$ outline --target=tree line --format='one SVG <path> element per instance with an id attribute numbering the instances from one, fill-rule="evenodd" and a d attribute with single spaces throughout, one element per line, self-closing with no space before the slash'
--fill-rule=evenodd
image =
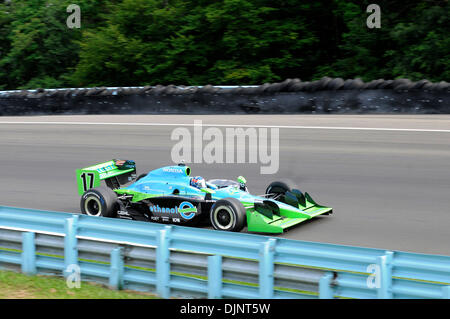
<path id="1" fill-rule="evenodd" d="M 0 4 L 0 89 L 10 89 L 109 86 L 132 86 L 166 84 L 187 85 L 248 85 L 281 81 L 288 78 L 299 78 L 308 82 L 323 77 L 360 78 L 364 80 L 406 78 L 416 81 L 422 79 L 433 81 L 449 80 L 450 71 L 450 3 L 446 0 L 422 0 L 416 1 L 376 0 L 381 10 L 381 28 L 369 28 L 366 23 L 369 15 L 365 9 L 374 1 L 339 0 L 127 0 L 9 0 Z M 75 2 L 81 9 L 81 28 L 69 28 L 66 23 L 69 13 L 65 9 Z"/>

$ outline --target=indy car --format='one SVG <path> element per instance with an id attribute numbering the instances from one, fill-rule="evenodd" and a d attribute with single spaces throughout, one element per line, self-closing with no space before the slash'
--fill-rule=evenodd
<path id="1" fill-rule="evenodd" d="M 236 181 L 224 179 L 212 179 L 207 181 L 201 176 L 191 177 L 191 168 L 183 163 L 177 165 L 162 167 L 136 177 L 136 166 L 133 160 L 112 160 L 100 164 L 76 170 L 76 174 L 81 212 L 88 215 L 144 221 L 196 226 L 200 224 L 211 224 L 215 230 L 240 232 L 245 226 L 250 232 L 281 233 L 286 229 L 320 215 L 328 215 L 332 213 L 332 208 L 317 204 L 308 193 L 304 193 L 283 181 L 273 181 L 267 187 L 264 195 L 252 195 L 249 191 L 244 177 L 239 176 Z"/>

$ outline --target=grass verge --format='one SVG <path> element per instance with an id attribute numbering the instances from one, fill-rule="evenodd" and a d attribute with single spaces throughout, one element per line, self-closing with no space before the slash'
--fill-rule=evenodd
<path id="1" fill-rule="evenodd" d="M 98 284 L 81 281 L 81 287 L 71 289 L 67 287 L 65 279 L 51 276 L 35 275 L 37 276 L 30 276 L 10 271 L 0 271 L 0 299 L 159 299 L 155 295 L 133 291 L 123 290 L 119 291 L 111 290 Z"/>

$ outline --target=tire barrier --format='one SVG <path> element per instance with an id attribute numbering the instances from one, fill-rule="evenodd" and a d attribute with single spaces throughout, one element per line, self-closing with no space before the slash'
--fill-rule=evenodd
<path id="1" fill-rule="evenodd" d="M 199 87 L 170 85 L 166 86 L 123 87 L 109 88 L 104 87 L 86 88 L 22 90 L 0 92 L 0 116 L 15 115 L 76 114 L 141 114 L 170 113 L 181 114 L 185 113 L 196 114 L 247 113 L 300 113 L 313 114 L 336 113 L 399 113 L 422 114 L 450 114 L 450 83 L 443 81 L 436 83 L 425 80 L 414 82 L 407 79 L 386 80 L 380 79 L 365 83 L 360 79 L 346 79 L 325 77 L 317 81 L 303 82 L 299 79 L 290 79 L 277 83 L 266 83 L 259 86 L 216 86 L 208 85 Z"/>

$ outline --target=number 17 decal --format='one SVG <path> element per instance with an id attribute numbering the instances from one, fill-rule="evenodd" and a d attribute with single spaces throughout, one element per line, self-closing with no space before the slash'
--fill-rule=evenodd
<path id="1" fill-rule="evenodd" d="M 85 172 L 81 174 L 80 177 L 82 179 L 83 187 L 83 191 L 86 191 L 94 187 L 95 177 L 94 173 L 85 173 Z M 88 185 L 89 183 L 89 187 Z"/>

